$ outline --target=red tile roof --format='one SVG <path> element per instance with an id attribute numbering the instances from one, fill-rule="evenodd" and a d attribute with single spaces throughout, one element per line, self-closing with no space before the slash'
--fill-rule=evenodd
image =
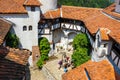
<path id="1" fill-rule="evenodd" d="M 25 71 L 27 67 L 26 66 L 27 62 L 28 64 L 29 51 L 25 50 L 14 49 L 12 48 L 8 48 L 1 46 L 0 47 L 0 80 L 20 80 L 26 75 L 26 71 Z"/>
<path id="2" fill-rule="evenodd" d="M 24 4 L 26 6 L 40 6 L 42 4 L 37 0 L 26 0 Z"/>
<path id="3" fill-rule="evenodd" d="M 36 6 L 40 5 L 37 0 L 0 0 L 0 14 L 11 14 L 9 13 L 14 14 L 15 13 L 16 14 L 20 13 L 21 14 L 27 13 L 26 8 L 25 10 L 24 4 L 25 2 L 25 5 L 31 5 Z"/>
<path id="4" fill-rule="evenodd" d="M 4 58 L 8 60 L 9 60 L 22 65 L 26 65 L 28 63 L 28 59 L 30 54 L 30 51 L 26 50 L 22 50 L 11 48 L 7 48 L 0 46 L 0 58 Z"/>
<path id="5" fill-rule="evenodd" d="M 62 17 L 60 15 L 60 8 L 59 8 L 55 10 L 51 10 L 44 14 L 43 17 L 43 18 L 47 19 L 52 18 L 50 19 L 58 18 Z"/>
<path id="6" fill-rule="evenodd" d="M 119 18 L 120 18 L 120 13 L 115 12 L 115 4 L 113 4 L 109 6 L 102 11 L 114 17 Z"/>
<path id="7" fill-rule="evenodd" d="M 85 69 L 85 67 L 88 73 L 88 75 L 89 75 L 91 80 L 116 80 L 115 72 L 113 67 L 108 60 L 102 60 L 104 61 L 96 62 L 89 61 L 74 69 L 69 71 L 66 73 L 62 75 L 62 80 L 88 80 L 88 78 L 86 74 Z"/>
<path id="8" fill-rule="evenodd" d="M 108 35 L 109 30 L 106 28 L 100 28 L 100 30 L 101 40 L 110 40 L 110 39 Z"/>
<path id="9" fill-rule="evenodd" d="M 45 15 L 47 14 L 47 19 L 51 19 L 52 18 L 50 17 L 56 15 L 62 17 L 60 18 L 65 18 L 70 19 L 83 21 L 85 23 L 86 27 L 90 32 L 92 34 L 96 33 L 98 29 L 103 28 L 107 28 L 111 31 L 109 35 L 111 36 L 109 37 L 111 37 L 119 43 L 120 43 L 120 38 L 119 34 L 120 36 L 119 30 L 120 32 L 120 21 L 113 19 L 110 17 L 105 15 L 102 11 L 102 9 L 94 8 L 79 7 L 69 6 L 62 6 L 59 13 L 61 14 L 54 14 L 52 15 L 51 12 L 52 14 L 52 11 L 45 13 Z M 51 14 L 50 16 L 49 14 L 50 14 Z M 56 16 L 55 18 L 57 18 Z M 46 16 L 44 17 L 45 18 Z"/>
<path id="10" fill-rule="evenodd" d="M 0 80 L 23 80 L 21 79 L 25 76 L 26 72 L 25 69 L 27 68 L 25 66 L 18 64 L 12 61 L 8 60 L 4 58 L 0 58 Z"/>
<path id="11" fill-rule="evenodd" d="M 83 20 L 87 18 L 87 19 L 91 18 L 89 19 L 94 18 L 92 17 L 97 15 L 95 14 L 98 14 L 100 10 L 101 9 L 95 8 L 91 8 L 81 7 L 67 6 L 62 6 L 62 13 L 61 11 L 62 15 L 61 17 L 64 18 L 72 19 L 79 20 Z"/>
<path id="12" fill-rule="evenodd" d="M 4 39 L 6 36 L 12 25 L 11 23 L 5 20 L 0 18 L 0 45 L 3 43 Z"/>

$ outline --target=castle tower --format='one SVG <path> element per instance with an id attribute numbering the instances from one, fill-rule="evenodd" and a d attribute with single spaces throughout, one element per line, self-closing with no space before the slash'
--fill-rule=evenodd
<path id="1" fill-rule="evenodd" d="M 54 10 L 57 9 L 57 0 L 38 0 L 40 1 L 42 5 L 40 7 L 43 14 L 46 12 L 50 10 Z"/>
<path id="2" fill-rule="evenodd" d="M 116 6 L 115 11 L 119 13 L 120 13 L 120 0 L 115 0 Z"/>

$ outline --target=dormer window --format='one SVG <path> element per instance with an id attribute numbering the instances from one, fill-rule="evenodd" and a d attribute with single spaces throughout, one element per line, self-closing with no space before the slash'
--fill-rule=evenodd
<path id="1" fill-rule="evenodd" d="M 26 31 L 27 30 L 27 26 L 23 26 L 23 31 Z"/>
<path id="2" fill-rule="evenodd" d="M 31 11 L 35 11 L 35 7 L 33 5 L 31 8 Z"/>

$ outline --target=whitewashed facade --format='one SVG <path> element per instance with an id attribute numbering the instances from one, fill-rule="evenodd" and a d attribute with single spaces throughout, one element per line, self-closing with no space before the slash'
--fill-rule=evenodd
<path id="1" fill-rule="evenodd" d="M 119 13 L 120 13 L 120 0 L 115 0 L 116 6 L 115 11 Z"/>
<path id="2" fill-rule="evenodd" d="M 101 36 L 102 36 L 100 32 L 100 30 L 98 30 L 95 37 L 95 42 L 93 43 L 94 45 L 93 49 L 94 47 L 92 54 L 92 60 L 95 61 L 99 61 L 105 59 L 107 59 L 107 55 L 110 55 L 112 46 L 112 41 L 108 40 L 102 40 Z"/>
<path id="3" fill-rule="evenodd" d="M 40 9 L 39 7 L 35 7 L 35 11 L 31 11 L 31 7 L 26 7 L 27 13 L 29 14 L 0 14 L 1 17 L 7 20 L 12 22 L 13 23 L 14 23 L 13 29 L 15 30 L 11 30 L 19 37 L 20 42 L 20 46 L 19 46 L 20 48 L 29 49 L 31 52 L 32 50 L 32 46 L 37 46 L 38 44 L 38 23 L 40 19 Z M 26 26 L 26 30 L 23 30 L 23 27 Z M 30 29 L 29 31 L 29 27 L 32 26 L 32 30 Z"/>
<path id="4" fill-rule="evenodd" d="M 46 12 L 50 10 L 54 10 L 57 9 L 57 0 L 38 0 L 40 1 L 42 5 L 40 7 L 43 14 Z"/>

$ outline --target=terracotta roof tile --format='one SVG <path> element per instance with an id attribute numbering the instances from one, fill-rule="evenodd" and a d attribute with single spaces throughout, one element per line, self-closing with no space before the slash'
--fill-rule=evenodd
<path id="1" fill-rule="evenodd" d="M 114 17 L 119 18 L 120 18 L 120 13 L 115 12 L 115 3 L 111 5 L 104 9 L 103 12 L 104 12 Z"/>
<path id="2" fill-rule="evenodd" d="M 100 9 L 96 8 L 91 8 L 81 7 L 67 6 L 62 6 L 62 18 L 74 19 L 78 20 L 82 20 L 88 18 L 88 17 L 93 15 L 94 16 L 96 16 L 97 13 L 99 13 Z M 92 18 L 93 17 L 91 17 L 91 18 Z"/>
<path id="3" fill-rule="evenodd" d="M 108 33 L 110 31 L 106 28 L 100 28 L 100 30 L 101 40 L 109 40 L 109 38 Z"/>
<path id="4" fill-rule="evenodd" d="M 26 0 L 24 4 L 26 6 L 40 6 L 42 4 L 37 0 Z"/>
<path id="5" fill-rule="evenodd" d="M 113 67 L 108 60 L 102 60 L 104 61 L 96 62 L 89 61 L 74 69 L 69 71 L 66 73 L 62 75 L 62 80 L 83 80 L 88 80 L 88 78 L 86 79 L 86 75 L 87 76 L 85 72 L 85 67 L 88 73 L 88 75 L 89 75 L 91 80 L 116 80 L 115 72 Z"/>
<path id="6" fill-rule="evenodd" d="M 120 30 L 120 22 L 109 17 L 105 15 L 101 12 L 97 14 L 97 16 L 90 20 L 87 20 L 87 18 L 82 21 L 84 21 L 87 28 L 90 32 L 91 34 L 96 33 L 96 31 L 100 28 L 107 28 L 111 31 L 110 32 L 109 36 L 111 37 L 119 43 L 120 43 L 120 36 L 118 35 Z"/>
<path id="7" fill-rule="evenodd" d="M 26 50 L 22 50 L 10 48 L 7 48 L 0 46 L 0 58 L 5 58 L 6 59 L 14 62 L 22 65 L 26 65 L 28 63 L 28 59 L 30 54 L 30 51 Z"/>
<path id="8" fill-rule="evenodd" d="M 108 16 L 105 15 L 102 11 L 102 9 L 94 8 L 79 7 L 69 6 L 62 6 L 60 12 L 60 14 L 49 14 L 52 13 L 51 11 L 46 13 L 45 16 L 47 19 L 52 19 L 51 15 L 52 16 L 54 16 L 54 15 L 59 18 L 59 16 L 62 18 L 72 19 L 75 20 L 79 20 L 84 22 L 86 27 L 90 32 L 92 34 L 96 33 L 98 29 L 103 28 L 107 28 L 111 31 L 109 35 L 111 37 L 119 43 L 120 43 L 120 36 L 117 34 L 120 34 L 119 32 L 120 30 L 120 21 L 113 19 Z"/>
<path id="9" fill-rule="evenodd" d="M 0 12 L 1 14 L 6 13 L 27 13 L 27 12 L 24 7 L 23 4 L 25 1 L 26 0 L 0 0 Z"/>
<path id="10" fill-rule="evenodd" d="M 55 10 L 51 10 L 47 12 L 43 15 L 43 18 L 48 19 L 60 18 L 60 8 L 59 8 Z"/>
<path id="11" fill-rule="evenodd" d="M 18 64 L 12 61 L 8 60 L 4 58 L 0 58 L 0 80 L 21 80 L 25 75 L 26 71 L 25 70 L 25 66 Z"/>
<path id="12" fill-rule="evenodd" d="M 24 6 L 24 5 L 29 6 L 40 6 L 40 2 L 37 0 L 0 0 L 0 13 L 3 14 L 11 14 L 9 13 L 14 14 L 14 13 L 17 14 L 18 13 L 23 14 L 27 13 L 27 11 Z"/>
<path id="13" fill-rule="evenodd" d="M 0 18 L 0 45 L 3 43 L 4 39 L 6 36 L 12 25 L 11 23 L 6 21 L 6 20 Z"/>
<path id="14" fill-rule="evenodd" d="M 1 46 L 0 47 L 0 80 L 20 80 L 25 76 L 26 72 L 25 69 L 26 71 L 26 64 L 28 63 L 29 51 L 25 50 L 14 49 L 12 48 L 8 48 Z"/>

